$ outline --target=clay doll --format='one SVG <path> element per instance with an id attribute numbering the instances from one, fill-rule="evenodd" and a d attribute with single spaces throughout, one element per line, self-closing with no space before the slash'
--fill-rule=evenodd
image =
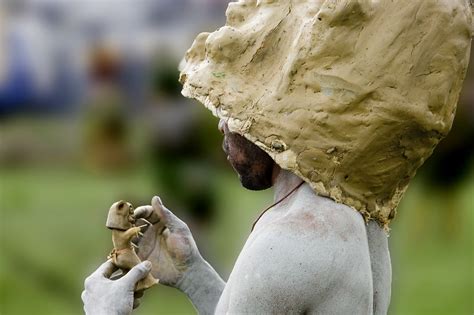
<path id="1" fill-rule="evenodd" d="M 118 268 L 122 269 L 125 273 L 133 267 L 141 262 L 134 249 L 134 245 L 131 240 L 135 237 L 141 235 L 140 229 L 148 225 L 135 226 L 135 219 L 133 215 L 133 207 L 130 203 L 123 201 L 118 201 L 112 205 L 109 211 L 106 224 L 107 228 L 112 229 L 112 239 L 114 248 L 108 257 Z M 158 283 L 158 280 L 154 278 L 150 273 L 148 276 L 137 283 L 136 291 L 137 291 L 149 288 Z"/>

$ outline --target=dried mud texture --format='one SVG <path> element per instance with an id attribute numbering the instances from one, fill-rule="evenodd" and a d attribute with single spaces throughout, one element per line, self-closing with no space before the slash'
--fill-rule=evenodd
<path id="1" fill-rule="evenodd" d="M 375 219 L 386 227 L 395 214 L 396 208 L 411 179 L 438 143 L 450 130 L 469 59 L 472 27 L 472 13 L 468 0 L 383 0 L 269 1 L 242 1 L 230 3 L 226 13 L 227 24 L 215 32 L 199 34 L 182 62 L 180 80 L 183 84 L 183 95 L 199 100 L 217 116 L 227 120 L 230 130 L 246 137 L 267 152 L 282 168 L 292 171 L 309 183 L 316 192 L 359 210 L 367 219 Z"/>

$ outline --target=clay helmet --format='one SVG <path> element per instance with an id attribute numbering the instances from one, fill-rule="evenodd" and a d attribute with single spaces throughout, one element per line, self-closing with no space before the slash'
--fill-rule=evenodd
<path id="1" fill-rule="evenodd" d="M 121 200 L 113 204 L 109 210 L 106 225 L 107 228 L 112 229 L 126 230 L 134 226 L 133 225 L 135 220 L 133 216 L 133 205 L 125 201 Z"/>
<path id="2" fill-rule="evenodd" d="M 183 85 L 182 95 L 199 100 L 217 116 L 226 121 L 230 131 L 243 135 L 270 155 L 279 166 L 294 173 L 307 182 L 315 192 L 360 211 L 366 219 L 374 219 L 387 226 L 395 214 L 395 210 L 411 179 L 439 142 L 450 130 L 470 55 L 472 24 L 471 7 L 468 0 L 337 0 L 304 1 L 292 0 L 242 0 L 228 4 L 226 25 L 214 32 L 199 34 L 182 62 L 180 80 Z"/>

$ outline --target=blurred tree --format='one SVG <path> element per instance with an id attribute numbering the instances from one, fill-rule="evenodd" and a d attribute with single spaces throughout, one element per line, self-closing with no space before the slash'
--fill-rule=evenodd
<path id="1" fill-rule="evenodd" d="M 160 56 L 155 63 L 153 78 L 153 90 L 156 100 L 152 115 L 152 137 L 151 150 L 155 181 L 163 188 L 162 196 L 173 209 L 186 213 L 194 224 L 201 225 L 209 224 L 213 219 L 215 214 L 215 201 L 213 195 L 213 186 L 211 172 L 215 171 L 213 161 L 215 149 L 219 147 L 219 134 L 217 130 L 217 126 L 213 126 L 214 132 L 208 133 L 208 115 L 193 103 L 183 98 L 180 93 L 181 87 L 178 81 L 179 72 L 177 68 L 178 63 L 172 58 L 165 56 Z"/>
<path id="2" fill-rule="evenodd" d="M 92 50 L 89 66 L 89 74 L 94 86 L 94 90 L 92 95 L 92 99 L 87 109 L 85 118 L 87 126 L 85 144 L 86 162 L 93 170 L 116 170 L 125 168 L 130 164 L 131 156 L 127 141 L 128 129 L 127 117 L 123 102 L 121 101 L 118 80 L 121 68 L 121 58 L 118 52 L 106 47 L 99 47 Z"/>

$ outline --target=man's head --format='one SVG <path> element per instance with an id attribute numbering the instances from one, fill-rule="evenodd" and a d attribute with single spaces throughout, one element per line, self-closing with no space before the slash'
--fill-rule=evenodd
<path id="1" fill-rule="evenodd" d="M 251 190 L 263 190 L 271 187 L 273 183 L 273 172 L 275 167 L 275 163 L 269 155 L 257 146 L 239 134 L 230 132 L 227 125 L 224 120 L 220 120 L 219 125 L 219 130 L 224 134 L 223 149 L 227 155 L 227 159 L 238 174 L 241 182 L 244 187 Z"/>

